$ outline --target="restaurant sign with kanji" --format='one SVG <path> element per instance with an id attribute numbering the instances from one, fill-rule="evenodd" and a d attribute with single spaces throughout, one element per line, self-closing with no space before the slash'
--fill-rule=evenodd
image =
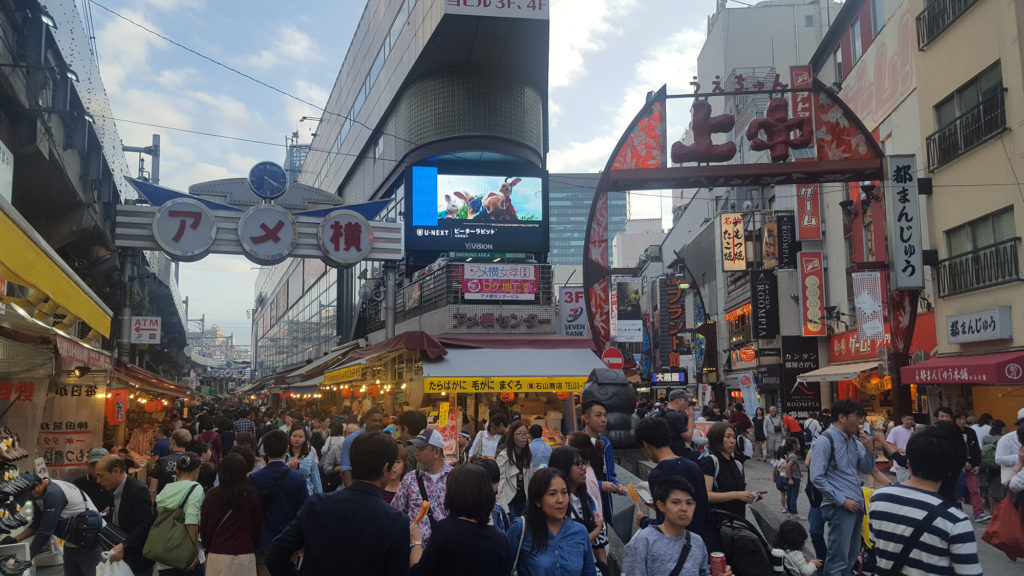
<path id="1" fill-rule="evenodd" d="M 946 336 L 948 344 L 962 344 L 995 340 L 1005 340 L 1013 338 L 1011 306 L 1000 306 L 954 315 L 946 316 Z"/>
<path id="2" fill-rule="evenodd" d="M 887 157 L 888 179 L 888 188 L 885 193 L 890 255 L 890 261 L 892 288 L 899 289 L 924 289 L 924 279 L 922 245 L 922 226 L 918 199 L 917 170 L 916 156 L 912 155 L 896 155 Z"/>
<path id="3" fill-rule="evenodd" d="M 116 240 L 117 247 L 163 251 L 176 261 L 196 261 L 210 254 L 242 254 L 255 263 L 267 266 L 282 262 L 288 258 L 318 258 L 335 267 L 349 266 L 363 260 L 399 260 L 404 257 L 402 223 L 374 221 L 389 201 L 377 201 L 354 205 L 343 205 L 340 197 L 297 182 L 279 183 L 268 181 L 268 162 L 260 162 L 248 178 L 236 178 L 193 184 L 186 194 L 139 180 L 128 180 L 145 201 L 117 207 Z"/>
<path id="4" fill-rule="evenodd" d="M 582 391 L 589 377 L 447 377 L 445 378 L 424 378 L 424 391 L 428 393 L 480 393 L 503 392 L 578 392 Z"/>

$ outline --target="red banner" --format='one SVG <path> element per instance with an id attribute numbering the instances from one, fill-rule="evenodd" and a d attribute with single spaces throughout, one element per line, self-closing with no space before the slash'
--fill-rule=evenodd
<path id="1" fill-rule="evenodd" d="M 812 240 L 818 240 L 822 239 L 821 226 L 821 218 L 819 188 L 819 184 L 802 184 L 796 186 L 797 190 L 797 241 Z"/>
<path id="2" fill-rule="evenodd" d="M 63 370 L 70 370 L 77 366 L 85 365 L 95 370 L 112 370 L 112 362 L 109 353 L 90 348 L 57 334 L 56 338 L 58 350 L 58 354 L 61 358 L 61 365 Z"/>
<path id="3" fill-rule="evenodd" d="M 800 299 L 802 315 L 802 336 L 826 336 L 824 289 L 823 266 L 823 254 L 819 251 L 803 251 L 798 254 L 800 287 Z"/>

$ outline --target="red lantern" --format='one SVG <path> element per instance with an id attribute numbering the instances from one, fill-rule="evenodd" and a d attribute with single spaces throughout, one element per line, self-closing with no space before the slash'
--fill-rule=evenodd
<path id="1" fill-rule="evenodd" d="M 114 426 L 124 423 L 129 400 L 127 390 L 117 390 L 109 392 L 106 400 L 105 413 L 108 423 Z"/>
<path id="2" fill-rule="evenodd" d="M 356 398 L 360 398 L 364 396 L 365 392 L 362 388 L 358 388 L 353 391 L 353 393 Z"/>
<path id="3" fill-rule="evenodd" d="M 557 392 L 556 395 L 557 398 L 562 401 L 569 399 L 572 393 L 563 391 L 561 392 Z"/>
<path id="4" fill-rule="evenodd" d="M 352 395 L 352 390 L 348 388 L 343 388 L 341 391 L 341 396 L 344 398 L 350 398 Z"/>
<path id="5" fill-rule="evenodd" d="M 511 392 L 500 392 L 500 399 L 505 402 L 513 402 L 515 398 L 515 393 Z"/>
<path id="6" fill-rule="evenodd" d="M 376 397 L 380 396 L 381 392 L 379 385 L 374 384 L 368 387 L 368 392 L 371 397 Z"/>

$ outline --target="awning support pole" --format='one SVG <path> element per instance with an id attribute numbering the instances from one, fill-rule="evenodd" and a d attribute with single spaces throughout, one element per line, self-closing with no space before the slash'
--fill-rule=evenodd
<path id="1" fill-rule="evenodd" d="M 385 337 L 389 339 L 395 336 L 396 310 L 396 287 L 397 263 L 389 262 L 384 263 L 385 286 Z"/>

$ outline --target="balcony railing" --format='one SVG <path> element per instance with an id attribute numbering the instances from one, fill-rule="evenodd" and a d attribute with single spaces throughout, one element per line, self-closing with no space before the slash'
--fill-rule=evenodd
<path id="1" fill-rule="evenodd" d="M 983 101 L 977 106 L 967 111 L 946 126 L 929 135 L 926 140 L 929 170 L 933 171 L 997 136 L 1006 130 L 1006 116 L 1004 91 L 1000 88 L 994 95 Z"/>
<path id="2" fill-rule="evenodd" d="M 929 4 L 916 16 L 919 51 L 923 49 L 940 35 L 954 22 L 979 0 L 935 0 Z"/>
<path id="3" fill-rule="evenodd" d="M 966 253 L 942 260 L 939 264 L 939 297 L 945 297 L 1021 280 L 1020 250 L 1021 238 L 1017 237 Z"/>

